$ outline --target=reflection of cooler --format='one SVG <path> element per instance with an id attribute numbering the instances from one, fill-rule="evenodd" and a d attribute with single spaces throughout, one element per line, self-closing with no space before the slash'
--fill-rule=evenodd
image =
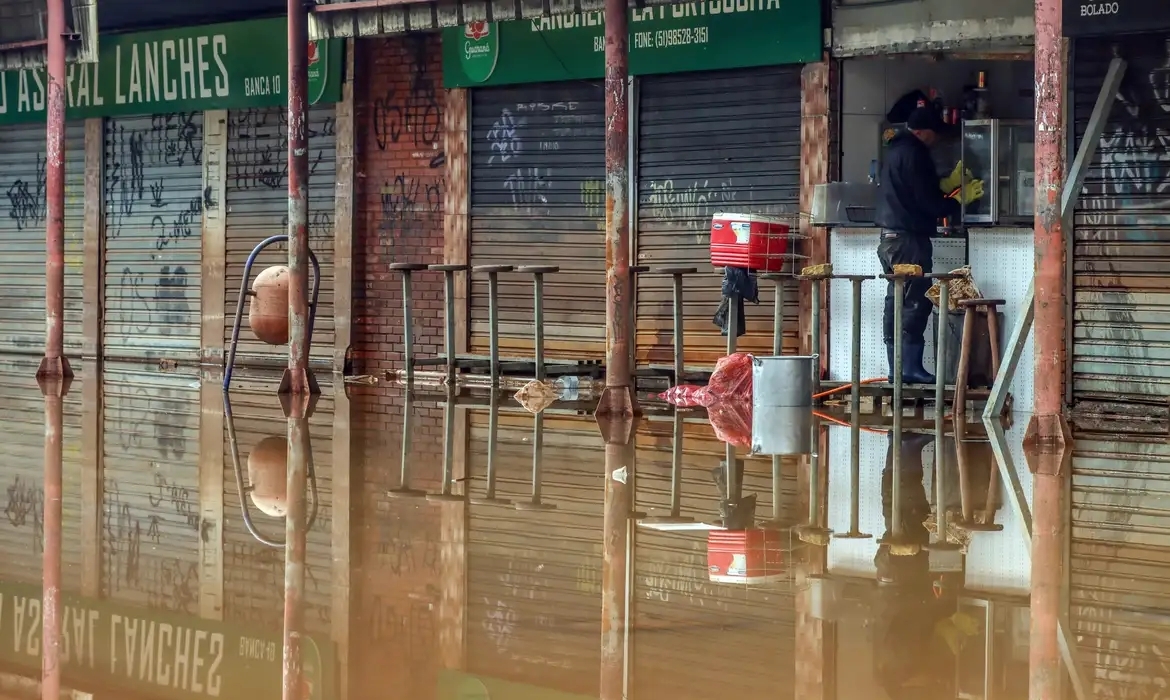
<path id="1" fill-rule="evenodd" d="M 735 267 L 767 272 L 781 272 L 789 240 L 790 226 L 779 219 L 758 215 L 720 212 L 713 216 L 710 237 L 711 262 L 714 267 Z"/>
<path id="2" fill-rule="evenodd" d="M 711 530 L 708 534 L 708 556 L 709 578 L 713 583 L 754 584 L 783 580 L 786 575 L 782 568 L 783 562 L 782 533 L 774 530 L 753 529 L 749 530 Z"/>

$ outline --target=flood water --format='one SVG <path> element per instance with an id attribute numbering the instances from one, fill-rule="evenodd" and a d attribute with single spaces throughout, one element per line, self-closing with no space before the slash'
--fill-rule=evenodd
<path id="1" fill-rule="evenodd" d="M 1078 433 L 1067 459 L 1060 523 L 1032 539 L 1036 455 L 1025 450 L 1026 414 L 989 426 L 975 420 L 937 434 L 929 414 L 906 418 L 900 443 L 889 434 L 890 416 L 866 415 L 854 454 L 847 414 L 830 406 L 811 428 L 773 422 L 759 429 L 770 443 L 805 444 L 811 454 L 771 457 L 738 446 L 733 469 L 724 469 L 729 433 L 747 440 L 742 419 L 650 406 L 627 447 L 609 449 L 585 401 L 560 403 L 535 416 L 507 394 L 461 394 L 453 404 L 441 390 L 324 383 L 307 424 L 308 484 L 303 497 L 287 492 L 289 422 L 276 396 L 277 375 L 238 375 L 226 407 L 219 378 L 137 365 L 81 366 L 62 403 L 62 532 L 55 538 L 46 510 L 46 401 L 33 379 L 35 359 L 0 361 L 5 519 L 0 522 L 0 671 L 39 677 L 41 596 L 46 560 L 61 566 L 63 685 L 107 698 L 281 697 L 287 537 L 287 510 L 305 510 L 304 591 L 291 613 L 302 620 L 305 697 L 498 700 L 782 698 L 856 700 L 1028 698 L 1033 557 L 1057 551 L 1061 625 L 1078 682 L 1065 678 L 1063 694 L 1150 700 L 1170 694 L 1170 506 L 1165 439 L 1137 435 Z M 939 546 L 940 501 L 948 535 Z M 615 636 L 603 635 L 603 617 L 614 622 Z"/>

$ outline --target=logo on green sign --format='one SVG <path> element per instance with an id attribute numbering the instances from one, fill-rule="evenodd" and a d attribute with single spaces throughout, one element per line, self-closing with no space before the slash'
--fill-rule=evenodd
<path id="1" fill-rule="evenodd" d="M 483 21 L 477 21 L 465 25 L 461 59 L 461 63 L 464 74 L 472 81 L 480 83 L 487 81 L 495 71 L 499 55 L 499 37 L 496 24 Z"/>

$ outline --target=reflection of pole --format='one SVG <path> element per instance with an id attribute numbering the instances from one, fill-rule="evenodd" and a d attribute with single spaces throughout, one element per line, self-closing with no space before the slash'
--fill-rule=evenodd
<path id="1" fill-rule="evenodd" d="M 72 376 L 63 348 L 64 296 L 64 224 L 65 92 L 66 70 L 65 41 L 66 22 L 64 0 L 47 0 L 47 72 L 48 76 L 47 109 L 45 198 L 47 223 L 46 234 L 46 326 L 45 355 L 38 370 L 38 376 L 58 377 Z"/>
<path id="2" fill-rule="evenodd" d="M 309 246 L 308 237 L 308 183 L 309 173 L 307 125 L 307 55 L 308 49 L 307 8 L 303 0 L 288 0 L 288 200 L 289 330 L 289 350 L 288 367 L 281 383 L 280 392 L 299 395 L 319 392 L 308 366 L 310 338 L 307 270 Z"/>
<path id="3" fill-rule="evenodd" d="M 303 672 L 301 645 L 303 631 L 305 566 L 307 529 L 306 516 L 306 488 L 308 467 L 311 454 L 308 420 L 304 412 L 293 410 L 288 418 L 287 500 L 285 562 L 284 600 L 283 669 L 282 700 L 302 700 Z"/>
<path id="4" fill-rule="evenodd" d="M 630 264 L 630 245 L 628 109 L 628 6 L 624 0 L 605 0 L 605 107 L 606 125 L 605 148 L 606 184 L 606 317 L 607 328 L 606 388 L 599 406 L 599 414 L 611 416 L 632 416 L 637 409 L 631 385 L 630 351 L 633 304 Z"/>
<path id="5" fill-rule="evenodd" d="M 1031 589 L 1031 620 L 1029 654 L 1030 700 L 1058 700 L 1062 698 L 1061 687 L 1063 671 L 1059 646 L 1059 631 L 1058 627 L 1061 605 L 1061 593 L 1064 582 L 1063 559 L 1065 516 L 1062 504 L 1063 486 L 1061 475 L 1036 473 L 1034 478 Z"/>
<path id="6" fill-rule="evenodd" d="M 633 509 L 633 476 L 635 433 L 633 421 L 599 422 L 602 434 L 606 437 L 603 540 L 601 655 L 600 700 L 623 700 L 626 696 L 626 649 L 628 618 L 628 566 L 630 551 L 630 516 Z"/>
<path id="7" fill-rule="evenodd" d="M 42 630 L 43 649 L 42 656 L 42 700 L 58 700 L 60 696 L 61 669 L 60 661 L 61 612 L 62 495 L 63 489 L 63 450 L 62 441 L 63 419 L 63 399 L 68 390 L 68 381 L 42 379 L 41 386 L 44 402 L 44 421 L 43 549 Z"/>

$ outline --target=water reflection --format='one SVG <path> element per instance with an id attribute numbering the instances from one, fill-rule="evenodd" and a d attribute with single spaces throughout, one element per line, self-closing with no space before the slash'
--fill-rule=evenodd
<path id="1" fill-rule="evenodd" d="M 840 698 L 1025 698 L 1039 613 L 1046 617 L 1060 674 L 1072 667 L 1086 694 L 1101 697 L 1159 697 L 1169 678 L 1161 648 L 1169 590 L 1163 574 L 1170 550 L 1164 440 L 1082 433 L 1069 465 L 1053 512 L 1039 496 L 1045 485 L 1028 467 L 1041 462 L 1023 448 L 1026 415 L 1005 424 L 959 424 L 907 417 L 902 441 L 892 439 L 888 418 L 867 415 L 855 444 L 848 413 L 757 420 L 791 431 L 728 447 L 701 409 L 675 412 L 651 405 L 626 442 L 607 440 L 582 405 L 558 403 L 535 415 L 507 395 L 404 391 L 396 387 L 328 385 L 312 415 L 291 425 L 273 394 L 277 377 L 237 377 L 229 406 L 207 378 L 131 365 L 108 365 L 102 373 L 80 375 L 61 405 L 61 540 L 52 539 L 45 399 L 21 366 L 4 370 L 6 521 L 0 531 L 0 641 L 0 664 L 39 679 L 42 584 L 61 565 L 62 684 L 113 698 L 276 697 L 282 691 L 285 630 L 302 632 L 311 697 L 562 697 L 707 698 L 726 695 Z M 1036 551 L 1054 551 L 1045 521 L 1055 511 L 1063 518 L 1048 599 L 1037 594 Z M 301 598 L 284 548 L 304 536 Z M 289 437 L 304 439 L 304 486 L 287 459 Z"/>

